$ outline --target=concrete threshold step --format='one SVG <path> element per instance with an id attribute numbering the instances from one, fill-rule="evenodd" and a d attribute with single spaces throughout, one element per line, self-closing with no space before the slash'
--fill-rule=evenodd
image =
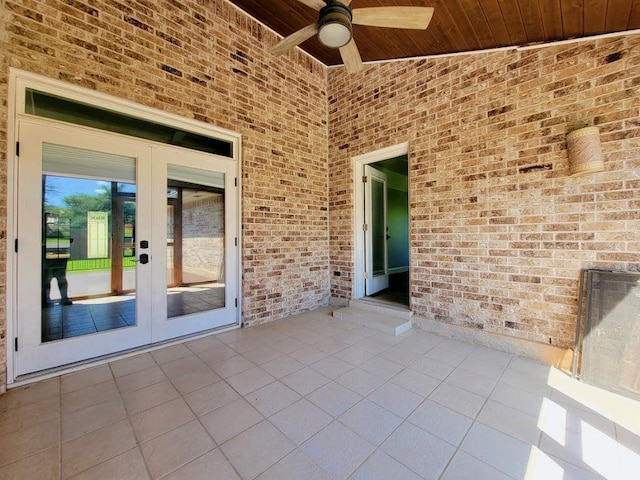
<path id="1" fill-rule="evenodd" d="M 365 310 L 408 320 L 410 320 L 412 316 L 412 312 L 405 306 L 399 305 L 392 305 L 388 303 L 384 303 L 365 298 L 364 299 L 350 300 L 349 302 L 349 306 Z"/>
<path id="2" fill-rule="evenodd" d="M 350 305 L 350 306 L 334 310 L 333 316 L 341 320 L 347 321 L 360 326 L 364 326 L 392 335 L 399 335 L 411 328 L 410 312 L 399 316 L 397 311 L 390 312 L 384 308 L 379 308 L 375 310 L 368 308 L 363 308 L 359 305 Z"/>

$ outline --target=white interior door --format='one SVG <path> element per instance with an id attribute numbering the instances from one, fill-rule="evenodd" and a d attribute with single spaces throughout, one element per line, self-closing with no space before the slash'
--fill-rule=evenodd
<path id="1" fill-rule="evenodd" d="M 372 295 L 389 287 L 388 260 L 387 243 L 388 239 L 387 216 L 387 175 L 365 164 L 364 171 L 367 180 L 365 184 L 365 222 L 367 226 L 365 233 L 365 262 L 366 268 L 365 287 L 366 295 Z"/>
<path id="2" fill-rule="evenodd" d="M 237 294 L 238 282 L 236 165 L 233 160 L 79 127 L 72 127 L 44 121 L 20 121 L 19 128 L 20 154 L 17 162 L 18 186 L 15 323 L 17 335 L 15 358 L 15 376 L 68 364 L 238 322 Z"/>

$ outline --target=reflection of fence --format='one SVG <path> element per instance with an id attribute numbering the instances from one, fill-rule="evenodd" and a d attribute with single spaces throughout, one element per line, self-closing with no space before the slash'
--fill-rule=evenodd
<path id="1" fill-rule="evenodd" d="M 67 273 L 76 272 L 96 271 L 105 270 L 111 270 L 111 258 L 101 258 L 99 259 L 89 259 L 69 260 L 67 264 Z M 135 256 L 123 257 L 123 266 L 125 269 L 130 268 L 135 268 Z"/>

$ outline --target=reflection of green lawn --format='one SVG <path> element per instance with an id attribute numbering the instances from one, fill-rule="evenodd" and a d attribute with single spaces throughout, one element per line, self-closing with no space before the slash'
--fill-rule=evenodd
<path id="1" fill-rule="evenodd" d="M 67 263 L 67 273 L 80 272 L 107 271 L 111 270 L 111 258 L 101 258 L 99 259 L 95 259 L 69 260 Z M 131 269 L 135 268 L 135 257 L 132 256 L 123 258 L 123 265 L 124 269 Z"/>

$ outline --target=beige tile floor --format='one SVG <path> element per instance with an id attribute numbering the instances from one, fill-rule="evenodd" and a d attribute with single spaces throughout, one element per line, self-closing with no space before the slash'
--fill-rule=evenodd
<path id="1" fill-rule="evenodd" d="M 193 340 L 13 390 L 0 397 L 0 479 L 254 479 L 439 479 L 443 480 L 562 479 L 638 479 L 640 475 L 640 404 L 572 380 L 564 374 L 535 362 L 414 329 L 397 338 L 335 320 L 327 308 L 260 326 Z"/>

